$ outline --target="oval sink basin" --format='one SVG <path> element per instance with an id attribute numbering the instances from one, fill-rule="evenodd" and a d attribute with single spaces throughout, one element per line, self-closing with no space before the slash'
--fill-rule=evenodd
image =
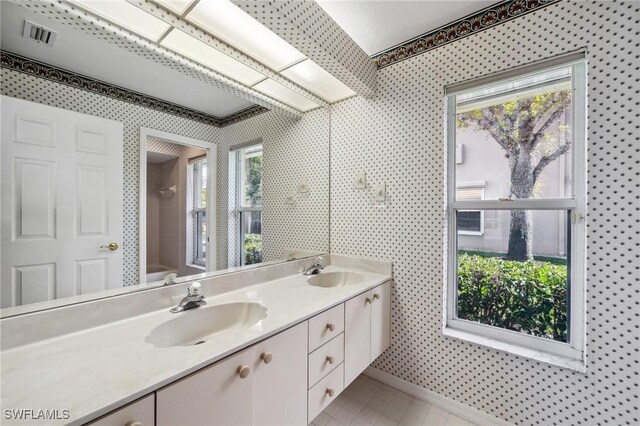
<path id="1" fill-rule="evenodd" d="M 248 302 L 235 302 L 219 305 L 205 306 L 179 313 L 176 317 L 161 324 L 154 328 L 144 341 L 157 347 L 162 348 L 177 346 L 190 346 L 202 343 L 209 337 L 215 334 L 254 326 L 267 316 L 267 308 L 260 303 Z"/>
<path id="2" fill-rule="evenodd" d="M 327 288 L 336 287 L 352 284 L 359 283 L 364 280 L 364 276 L 358 273 L 341 271 L 335 271 L 333 272 L 322 272 L 307 279 L 308 284 L 314 286 Z"/>

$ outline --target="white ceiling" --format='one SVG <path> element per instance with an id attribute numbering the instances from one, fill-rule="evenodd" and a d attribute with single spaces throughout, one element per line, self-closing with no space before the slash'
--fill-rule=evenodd
<path id="1" fill-rule="evenodd" d="M 373 55 L 427 32 L 437 28 L 496 3 L 496 0 L 451 0 L 447 1 L 423 0 L 408 1 L 404 0 L 315 0 L 352 39 L 369 55 Z"/>
<path id="2" fill-rule="evenodd" d="M 4 50 L 52 65 L 131 90 L 219 117 L 223 117 L 253 105 L 252 103 L 213 87 L 207 84 L 103 41 L 95 38 L 83 32 L 49 19 L 45 15 L 30 11 L 15 4 L 5 1 L 0 1 L 1 11 L 1 27 L 0 46 Z M 54 46 L 50 47 L 22 37 L 24 18 L 59 32 Z"/>

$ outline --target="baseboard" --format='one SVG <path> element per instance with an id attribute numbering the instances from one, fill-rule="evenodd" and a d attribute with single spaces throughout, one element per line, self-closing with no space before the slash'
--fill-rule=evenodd
<path id="1" fill-rule="evenodd" d="M 469 421 L 482 426 L 513 426 L 513 424 L 487 413 L 455 400 L 406 381 L 373 367 L 368 367 L 363 373 L 370 377 L 419 399 L 423 400 Z"/>

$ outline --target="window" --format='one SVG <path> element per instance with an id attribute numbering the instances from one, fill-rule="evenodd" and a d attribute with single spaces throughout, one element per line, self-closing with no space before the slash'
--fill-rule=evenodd
<path id="1" fill-rule="evenodd" d="M 585 175 L 586 67 L 582 53 L 564 58 L 468 83 L 463 83 L 447 88 L 447 148 L 449 152 L 447 170 L 447 285 L 445 334 L 534 357 L 542 351 L 554 355 L 544 360 L 580 370 L 584 354 L 584 257 L 586 179 Z M 465 146 L 464 162 L 459 152 L 461 146 Z"/>
<path id="2" fill-rule="evenodd" d="M 237 221 L 236 228 L 238 243 L 237 258 L 237 265 L 248 265 L 262 262 L 262 171 L 263 167 L 262 158 L 262 145 L 254 145 L 237 150 L 236 214 Z"/>
<path id="3" fill-rule="evenodd" d="M 206 158 L 190 163 L 187 168 L 193 188 L 193 196 L 191 213 L 193 218 L 193 231 L 192 236 L 193 240 L 192 261 L 193 265 L 205 266 L 206 262 L 207 232 L 206 207 L 207 199 L 207 159 Z"/>
<path id="4" fill-rule="evenodd" d="M 470 235 L 481 236 L 484 232 L 484 215 L 482 211 L 478 210 L 467 210 L 458 212 L 458 235 Z M 484 199 L 484 190 L 485 182 L 480 183 L 461 183 L 457 184 L 456 193 L 456 200 L 480 200 Z"/>

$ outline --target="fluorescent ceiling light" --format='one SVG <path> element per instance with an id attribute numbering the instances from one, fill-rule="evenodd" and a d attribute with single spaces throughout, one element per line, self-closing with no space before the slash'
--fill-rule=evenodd
<path id="1" fill-rule="evenodd" d="M 192 4 L 194 0 L 153 0 L 157 3 L 172 11 L 178 15 L 182 15 L 187 8 Z"/>
<path id="2" fill-rule="evenodd" d="M 284 70 L 281 74 L 300 86 L 319 96 L 330 103 L 333 103 L 346 98 L 356 95 L 356 93 L 318 65 L 309 59 Z"/>
<path id="3" fill-rule="evenodd" d="M 300 52 L 228 0 L 202 0 L 186 15 L 186 19 L 190 21 L 260 62 L 277 71 L 281 70 L 292 64 L 305 58 Z"/>
<path id="4" fill-rule="evenodd" d="M 319 107 L 319 105 L 307 98 L 271 79 L 267 79 L 252 87 L 254 89 L 278 100 L 300 111 L 305 112 Z"/>
<path id="5" fill-rule="evenodd" d="M 163 21 L 123 0 L 70 0 L 70 1 L 91 12 L 129 30 L 153 41 L 157 41 L 160 36 L 171 26 Z"/>
<path id="6" fill-rule="evenodd" d="M 250 86 L 265 78 L 265 76 L 249 67 L 217 50 L 205 43 L 187 34 L 180 30 L 174 28 L 161 42 L 161 45 L 212 69 L 226 76 L 244 84 Z"/>

